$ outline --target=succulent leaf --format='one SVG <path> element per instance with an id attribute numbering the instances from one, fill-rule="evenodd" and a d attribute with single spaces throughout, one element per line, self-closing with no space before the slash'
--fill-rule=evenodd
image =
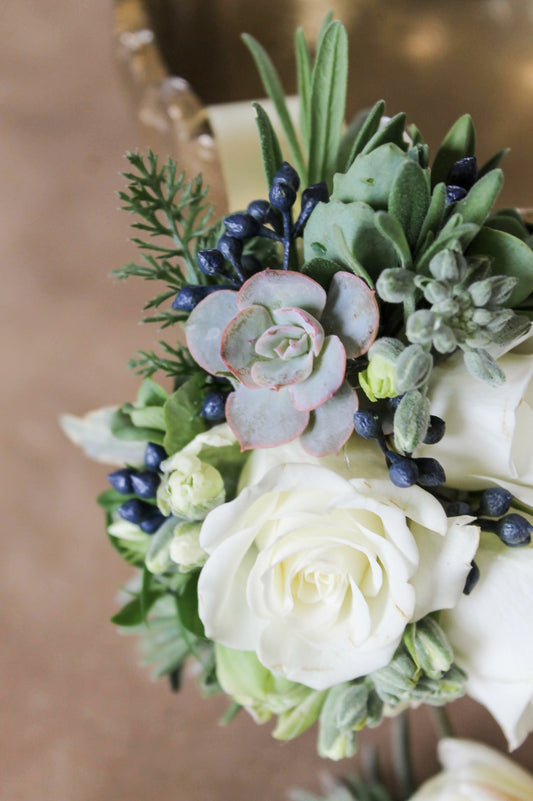
<path id="1" fill-rule="evenodd" d="M 338 453 L 353 432 L 353 416 L 358 408 L 358 402 L 357 395 L 347 382 L 344 382 L 332 398 L 312 412 L 310 424 L 301 436 L 301 443 L 305 450 L 312 455 L 321 456 Z"/>
<path id="2" fill-rule="evenodd" d="M 309 412 L 304 412 L 294 409 L 287 389 L 281 389 L 278 393 L 274 390 L 261 388 L 253 390 L 241 385 L 237 390 L 229 395 L 226 407 L 226 415 L 228 423 L 240 443 L 243 450 L 278 446 L 295 439 L 303 432 L 309 421 Z"/>
<path id="3" fill-rule="evenodd" d="M 326 338 L 323 348 L 318 358 L 314 362 L 312 374 L 304 381 L 300 383 L 294 383 L 289 390 L 294 407 L 302 411 L 309 411 L 323 404 L 332 397 L 339 388 L 344 379 L 346 360 L 345 352 L 340 339 L 336 336 L 331 336 Z"/>
<path id="4" fill-rule="evenodd" d="M 335 332 L 344 346 L 347 358 L 355 358 L 367 352 L 376 337 L 379 324 L 379 311 L 375 294 L 362 279 L 347 272 L 337 272 L 332 278 L 325 308 L 321 321 L 327 334 Z"/>
<path id="5" fill-rule="evenodd" d="M 208 372 L 215 375 L 226 371 L 226 367 L 220 355 L 220 344 L 223 331 L 238 311 L 237 302 L 237 292 L 230 290 L 221 290 L 206 297 L 192 312 L 187 322 L 186 331 L 187 346 L 194 360 L 204 369 Z"/>
<path id="6" fill-rule="evenodd" d="M 243 309 L 253 304 L 260 304 L 272 310 L 288 307 L 297 307 L 306 311 L 315 317 L 320 318 L 326 302 L 326 294 L 322 287 L 310 278 L 300 273 L 289 271 L 271 270 L 267 269 L 256 274 L 246 281 L 238 294 L 237 302 L 239 308 Z"/>

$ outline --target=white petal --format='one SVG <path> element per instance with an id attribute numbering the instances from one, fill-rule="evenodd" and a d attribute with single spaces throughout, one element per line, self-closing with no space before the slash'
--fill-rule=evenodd
<path id="1" fill-rule="evenodd" d="M 360 278 L 345 271 L 341 271 L 334 274 L 328 292 L 326 305 L 321 321 L 327 333 L 338 335 L 345 347 L 347 358 L 354 358 L 367 352 L 376 337 L 379 323 L 379 311 L 374 291 Z"/>
<path id="2" fill-rule="evenodd" d="M 230 321 L 238 313 L 237 300 L 237 292 L 232 290 L 219 290 L 208 296 L 196 306 L 189 316 L 185 329 L 187 345 L 195 361 L 208 372 L 214 375 L 227 372 L 227 368 L 222 360 L 220 353 L 221 341 L 224 330 Z"/>
<path id="3" fill-rule="evenodd" d="M 114 436 L 111 431 L 111 420 L 118 407 L 107 407 L 91 412 L 82 417 L 65 414 L 60 417 L 59 422 L 64 432 L 71 441 L 82 448 L 88 457 L 97 461 L 112 465 L 120 465 L 129 464 L 133 466 L 141 466 L 144 462 L 144 453 L 146 449 L 146 442 L 123 440 Z"/>

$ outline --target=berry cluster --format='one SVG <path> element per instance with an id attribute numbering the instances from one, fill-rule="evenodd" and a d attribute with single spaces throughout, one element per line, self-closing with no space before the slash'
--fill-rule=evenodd
<path id="1" fill-rule="evenodd" d="M 144 533 L 152 536 L 167 519 L 153 503 L 161 480 L 159 469 L 162 461 L 167 458 L 167 453 L 161 445 L 149 442 L 146 448 L 144 460 L 146 470 L 136 470 L 132 468 L 122 468 L 108 475 L 107 478 L 112 487 L 120 494 L 137 496 L 128 499 L 117 510 L 120 516 L 125 520 L 139 526 Z"/>

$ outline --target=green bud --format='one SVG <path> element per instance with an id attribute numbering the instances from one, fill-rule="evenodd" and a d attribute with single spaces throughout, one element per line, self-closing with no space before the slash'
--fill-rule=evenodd
<path id="1" fill-rule="evenodd" d="M 356 749 L 356 735 L 353 728 L 341 728 L 338 720 L 348 718 L 345 707 L 346 691 L 351 688 L 349 682 L 332 687 L 328 692 L 321 711 L 319 721 L 318 752 L 321 757 L 337 760 L 353 756 Z"/>
<path id="2" fill-rule="evenodd" d="M 163 462 L 163 468 L 165 472 L 157 493 L 157 504 L 164 515 L 172 514 L 187 520 L 203 520 L 212 509 L 224 502 L 225 498 L 224 481 L 219 471 L 214 467 L 202 461 L 196 456 L 180 452 Z"/>
<path id="3" fill-rule="evenodd" d="M 273 737 L 279 740 L 290 740 L 295 738 L 305 731 L 317 721 L 326 697 L 328 691 L 320 691 L 305 689 L 308 690 L 308 694 L 296 705 L 288 711 L 281 713 L 278 717 L 277 724 L 273 732 Z"/>
<path id="4" fill-rule="evenodd" d="M 457 346 L 457 339 L 452 329 L 448 325 L 441 323 L 436 328 L 433 337 L 433 344 L 436 350 L 440 353 L 450 353 L 454 351 Z"/>
<path id="5" fill-rule="evenodd" d="M 465 340 L 466 345 L 471 348 L 482 348 L 487 346 L 491 344 L 493 340 L 489 333 L 483 329 L 479 329 L 466 337 Z"/>
<path id="6" fill-rule="evenodd" d="M 168 520 L 160 527 L 151 539 L 150 546 L 147 553 L 145 561 L 146 566 L 149 571 L 154 574 L 160 574 L 165 572 L 174 565 L 170 555 L 170 547 L 174 534 L 175 520 Z"/>
<path id="7" fill-rule="evenodd" d="M 491 338 L 491 342 L 498 345 L 504 345 L 511 342 L 526 333 L 530 326 L 530 320 L 525 316 L 513 314 L 497 331 L 492 333 Z"/>
<path id="8" fill-rule="evenodd" d="M 387 268 L 381 273 L 375 286 L 380 297 L 387 302 L 394 303 L 400 303 L 413 294 L 415 289 L 414 279 L 414 275 L 412 271 L 406 269 L 396 268 Z"/>
<path id="9" fill-rule="evenodd" d="M 510 276 L 495 276 L 490 279 L 491 283 L 491 292 L 489 304 L 493 305 L 499 305 L 505 303 L 509 298 L 518 282 L 518 278 Z"/>
<path id="10" fill-rule="evenodd" d="M 426 383 L 430 376 L 433 364 L 432 356 L 419 345 L 415 344 L 407 347 L 399 357 L 396 364 L 396 384 L 397 394 L 402 394 L 410 390 L 415 389 Z"/>
<path id="11" fill-rule="evenodd" d="M 184 522 L 174 527 L 172 539 L 170 543 L 170 556 L 173 562 L 179 565 L 180 572 L 185 573 L 202 566 L 205 562 L 207 558 L 207 554 L 200 545 L 199 538 L 202 525 L 201 522 Z"/>
<path id="12" fill-rule="evenodd" d="M 464 360 L 467 370 L 475 377 L 486 382 L 492 386 L 499 386 L 505 382 L 505 375 L 495 361 L 486 351 L 481 349 L 476 350 L 464 348 Z"/>
<path id="13" fill-rule="evenodd" d="M 426 300 L 431 304 L 439 303 L 447 300 L 450 296 L 450 287 L 444 283 L 437 281 L 429 281 L 424 288 L 424 295 Z"/>
<path id="14" fill-rule="evenodd" d="M 415 664 L 407 653 L 398 652 L 387 666 L 379 670 L 372 673 L 372 680 L 376 690 L 381 700 L 390 705 L 395 706 L 410 696 L 416 684 L 416 677 L 417 669 Z"/>
<path id="15" fill-rule="evenodd" d="M 404 452 L 411 453 L 424 438 L 429 424 L 430 410 L 429 400 L 417 390 L 412 390 L 405 394 L 397 408 L 394 417 L 394 436 L 397 449 Z"/>
<path id="16" fill-rule="evenodd" d="M 435 314 L 442 318 L 451 318 L 457 315 L 461 310 L 458 300 L 454 298 L 449 298 L 434 304 L 431 311 Z"/>
<path id="17" fill-rule="evenodd" d="M 450 249 L 445 249 L 436 254 L 431 260 L 429 264 L 429 269 L 434 278 L 438 281 L 453 284 L 458 282 L 464 275 L 466 271 L 466 261 L 463 255 L 457 251 Z"/>
<path id="18" fill-rule="evenodd" d="M 409 341 L 416 344 L 430 344 L 432 341 L 434 328 L 437 322 L 437 317 L 432 311 L 423 309 L 415 312 L 410 315 L 407 321 L 406 334 Z"/>
<path id="19" fill-rule="evenodd" d="M 363 682 L 354 682 L 344 689 L 340 695 L 337 702 L 337 721 L 339 729 L 342 731 L 353 728 L 358 729 L 364 722 L 367 716 L 367 708 L 369 689 L 367 685 Z"/>
<path id="20" fill-rule="evenodd" d="M 453 664 L 449 670 L 438 679 L 434 679 L 427 677 L 423 677 L 419 682 L 414 693 L 413 697 L 418 700 L 425 703 L 436 706 L 440 706 L 457 699 L 461 697 L 465 694 L 465 684 L 467 676 L 457 665 Z"/>
<path id="21" fill-rule="evenodd" d="M 380 398 L 394 397 L 398 394 L 396 390 L 396 362 L 404 347 L 400 341 L 392 338 L 382 338 L 373 345 L 369 352 L 369 363 L 367 368 L 359 374 L 359 381 L 361 387 L 369 399 L 374 402 Z"/>
<path id="22" fill-rule="evenodd" d="M 492 312 L 487 309 L 483 308 L 479 308 L 474 310 L 471 318 L 473 323 L 476 325 L 483 326 L 489 324 L 493 316 L 494 316 Z"/>
<path id="23" fill-rule="evenodd" d="M 514 312 L 510 309 L 502 309 L 495 312 L 488 312 L 490 316 L 490 320 L 485 324 L 488 330 L 492 332 L 498 332 L 507 325 L 509 321 L 513 319 L 515 316 Z"/>
<path id="24" fill-rule="evenodd" d="M 406 646 L 417 667 L 421 669 L 429 678 L 439 678 L 450 669 L 453 661 L 453 651 L 444 633 L 434 618 L 427 616 L 419 621 L 406 627 L 403 639 Z"/>
<path id="25" fill-rule="evenodd" d="M 488 304 L 491 297 L 491 278 L 486 278 L 486 279 L 472 283 L 468 288 L 469 293 L 474 303 L 478 307 L 483 307 Z"/>

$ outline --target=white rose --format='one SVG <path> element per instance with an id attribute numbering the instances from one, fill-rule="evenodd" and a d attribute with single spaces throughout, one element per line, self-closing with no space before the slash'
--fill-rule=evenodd
<path id="1" fill-rule="evenodd" d="M 467 693 L 489 709 L 502 728 L 511 748 L 517 747 L 533 729 L 533 596 L 533 545 L 515 548 L 503 545 L 495 534 L 483 533 L 476 559 L 480 572 L 480 578 L 470 595 L 462 597 L 454 609 L 443 614 L 440 622 L 453 647 L 456 661 L 468 674 Z"/>
<path id="2" fill-rule="evenodd" d="M 444 771 L 424 784 L 410 801 L 530 801 L 533 797 L 533 776 L 518 766 L 508 758 L 487 746 L 464 740 L 446 739 L 439 742 L 439 755 Z"/>
<path id="3" fill-rule="evenodd" d="M 446 434 L 438 444 L 419 448 L 416 455 L 434 457 L 441 463 L 446 473 L 448 485 L 466 489 L 479 489 L 496 484 L 507 489 L 522 502 L 533 507 L 533 449 L 531 445 L 531 434 L 533 430 L 533 338 L 530 334 L 497 361 L 507 377 L 505 383 L 495 389 L 470 375 L 465 368 L 461 353 L 455 356 L 433 371 L 430 389 L 431 411 L 446 421 Z"/>
<path id="4" fill-rule="evenodd" d="M 199 611 L 208 637 L 233 649 L 255 651 L 261 663 L 276 674 L 319 690 L 379 669 L 389 662 L 400 641 L 406 624 L 438 609 L 453 607 L 461 595 L 478 542 L 478 528 L 465 524 L 470 518 L 447 519 L 440 503 L 418 486 L 399 491 L 387 478 L 343 478 L 350 464 L 340 457 L 297 464 L 300 452 L 296 443 L 295 462 L 274 467 L 254 485 L 244 488 L 236 499 L 212 511 L 203 523 L 199 542 L 209 556 L 198 581 Z M 249 476 L 260 475 L 263 470 L 254 468 L 254 460 L 271 462 L 274 453 L 252 452 Z M 347 472 L 365 477 L 365 447 Z M 290 461 L 291 447 L 280 448 L 281 459 Z"/>

